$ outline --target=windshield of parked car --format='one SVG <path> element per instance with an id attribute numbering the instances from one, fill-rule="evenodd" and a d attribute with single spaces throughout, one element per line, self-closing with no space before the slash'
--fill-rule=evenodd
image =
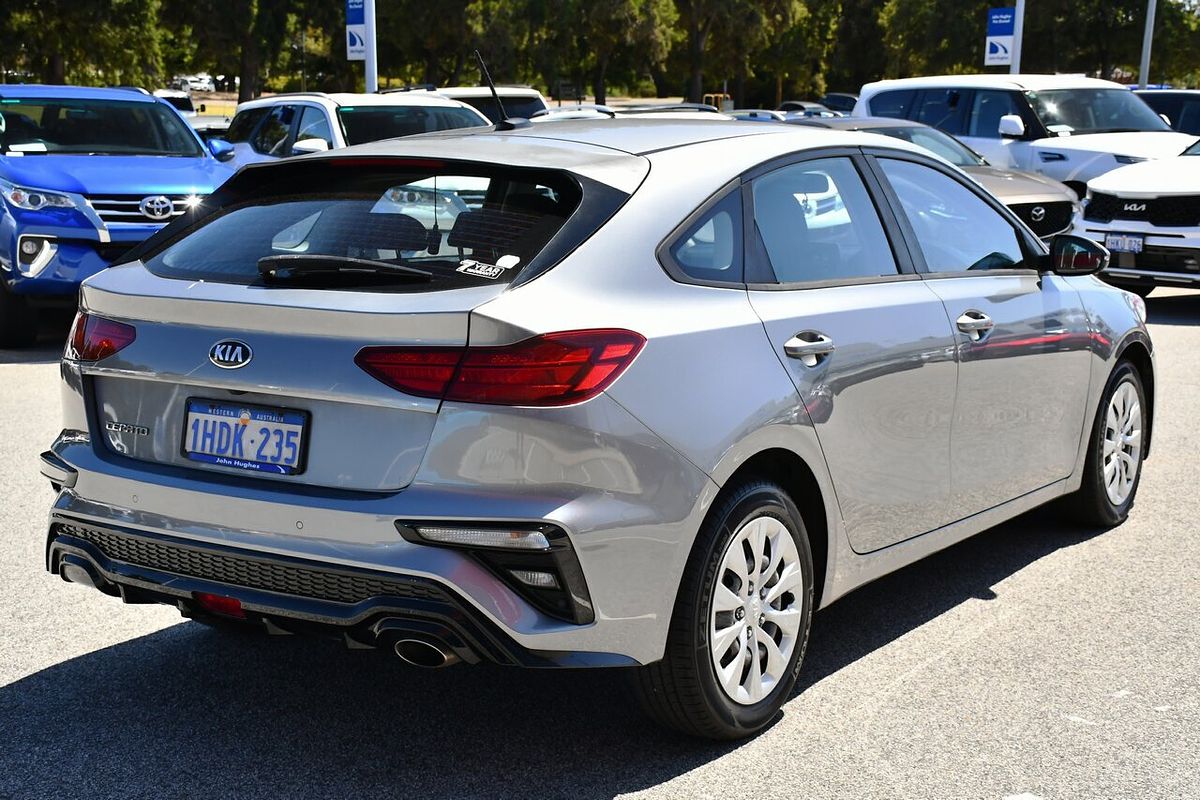
<path id="1" fill-rule="evenodd" d="M 186 123 L 167 107 L 159 103 L 102 99 L 72 99 L 44 97 L 40 98 L 0 98 L 0 152 L 33 155 L 141 155 L 197 157 L 203 153 L 198 142 Z"/>
<path id="2" fill-rule="evenodd" d="M 530 119 L 536 113 L 546 108 L 545 104 L 536 94 L 527 96 L 501 96 L 505 114 L 510 118 L 521 118 Z M 495 101 L 491 96 L 466 98 L 455 98 L 472 106 L 478 110 L 493 122 L 500 122 L 503 118 Z"/>
<path id="3" fill-rule="evenodd" d="M 864 130 L 907 141 L 932 152 L 959 167 L 978 166 L 987 164 L 983 158 L 951 136 L 937 129 L 929 127 L 915 127 L 905 126 L 888 128 L 869 128 Z"/>
<path id="4" fill-rule="evenodd" d="M 487 124 L 469 110 L 461 107 L 415 106 L 372 106 L 339 107 L 338 112 L 347 144 L 351 145 L 429 132 L 470 127 L 482 126 Z"/>
<path id="5" fill-rule="evenodd" d="M 1035 112 L 1051 135 L 1062 135 L 1120 132 L 1169 131 L 1170 127 L 1142 100 L 1131 91 L 1124 89 L 1108 89 L 1078 88 L 1025 93 Z"/>
<path id="6" fill-rule="evenodd" d="M 260 183 L 262 195 L 218 210 L 143 262 L 151 272 L 165 277 L 242 284 L 263 284 L 262 265 L 304 263 L 288 285 L 327 289 L 373 289 L 412 292 L 509 283 L 540 254 L 578 208 L 584 197 L 581 183 L 568 173 L 550 170 L 525 170 L 480 164 L 465 168 L 431 163 L 431 168 L 343 167 L 334 162 L 310 169 L 282 173 L 268 186 Z M 413 282 L 412 275 L 421 273 L 423 280 Z M 286 284 L 275 278 L 268 285 Z"/>

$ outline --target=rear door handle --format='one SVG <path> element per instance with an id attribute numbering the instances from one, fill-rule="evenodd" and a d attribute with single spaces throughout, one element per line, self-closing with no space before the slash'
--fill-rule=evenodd
<path id="1" fill-rule="evenodd" d="M 972 341 L 980 341 L 994 326 L 993 320 L 982 312 L 972 309 L 963 313 L 956 321 L 957 328 L 968 335 Z"/>
<path id="2" fill-rule="evenodd" d="M 784 351 L 788 357 L 798 359 L 807 367 L 814 367 L 835 351 L 835 344 L 830 337 L 815 331 L 803 331 L 790 338 L 784 345 Z"/>

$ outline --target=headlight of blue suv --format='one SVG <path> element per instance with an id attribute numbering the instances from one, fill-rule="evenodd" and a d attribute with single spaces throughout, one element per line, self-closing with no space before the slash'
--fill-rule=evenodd
<path id="1" fill-rule="evenodd" d="M 38 210 L 44 208 L 72 208 L 76 205 L 74 199 L 68 195 L 39 189 L 17 186 L 6 181 L 0 181 L 0 193 L 8 203 L 14 207 L 26 210 Z"/>

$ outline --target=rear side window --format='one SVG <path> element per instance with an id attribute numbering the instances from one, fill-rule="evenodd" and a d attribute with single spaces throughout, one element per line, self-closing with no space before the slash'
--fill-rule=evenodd
<path id="1" fill-rule="evenodd" d="M 584 196 L 579 180 L 565 172 L 470 165 L 469 170 L 431 162 L 431 167 L 382 168 L 376 163 L 358 168 L 339 167 L 334 163 L 290 172 L 257 172 L 254 180 L 242 181 L 263 191 L 262 196 L 219 209 L 142 260 L 151 272 L 164 277 L 253 285 L 418 292 L 509 282 L 538 260 L 549 243 L 579 210 Z M 597 224 L 613 210 L 591 207 L 580 216 Z M 469 207 L 459 193 L 485 198 L 478 208 Z M 600 205 L 613 200 L 608 197 L 595 201 Z"/>
<path id="2" fill-rule="evenodd" d="M 271 111 L 270 107 L 250 109 L 240 112 L 235 115 L 224 138 L 231 143 L 244 142 L 248 141 L 257 124 Z"/>
<path id="3" fill-rule="evenodd" d="M 853 163 L 848 158 L 829 158 L 793 164 L 756 179 L 753 188 L 755 226 L 777 281 L 783 283 L 842 280 L 893 275 L 897 273 L 897 266 L 877 211 Z"/>
<path id="4" fill-rule="evenodd" d="M 677 267 L 690 278 L 705 281 L 742 283 L 743 278 L 743 236 L 741 194 L 735 189 L 727 194 L 684 231 L 669 248 L 671 258 Z"/>
<path id="5" fill-rule="evenodd" d="M 967 105 L 963 100 L 964 92 L 957 89 L 933 89 L 922 92 L 914 119 L 951 134 L 961 134 Z"/>
<path id="6" fill-rule="evenodd" d="M 545 103 L 536 95 L 516 96 L 500 97 L 504 107 L 505 115 L 510 118 L 531 118 L 535 113 L 546 109 Z M 482 97 L 461 98 L 460 101 L 469 104 L 481 112 L 493 122 L 500 122 L 504 117 L 492 96 Z"/>
<path id="7" fill-rule="evenodd" d="M 871 114 L 875 116 L 898 118 L 907 118 L 915 96 L 915 90 L 893 90 L 879 93 L 870 99 L 869 103 Z"/>

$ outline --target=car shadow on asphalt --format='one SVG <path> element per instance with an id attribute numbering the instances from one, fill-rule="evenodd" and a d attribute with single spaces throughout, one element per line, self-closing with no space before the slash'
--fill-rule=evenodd
<path id="1" fill-rule="evenodd" d="M 43 312 L 37 340 L 33 347 L 18 349 L 8 349 L 0 348 L 0 364 L 35 364 L 54 363 L 61 359 L 65 342 L 69 333 L 73 317 L 72 312 L 57 310 Z"/>
<path id="2" fill-rule="evenodd" d="M 1200 292 L 1191 292 L 1184 294 L 1157 295 L 1153 294 L 1146 300 L 1148 323 L 1166 325 L 1183 325 L 1192 326 L 1200 323 Z"/>
<path id="3" fill-rule="evenodd" d="M 346 651 L 339 643 L 215 630 L 190 622 L 63 662 L 0 689 L 0 797 L 72 796 L 86 788 L 88 797 L 348 797 L 352 796 L 600 798 L 656 785 L 716 759 L 740 745 L 696 741 L 660 730 L 639 715 L 619 671 L 534 671 L 485 666 L 426 671 L 406 666 L 379 651 Z M 1054 551 L 1080 543 L 1098 533 L 1065 528 L 1051 511 L 1039 510 L 998 527 L 855 592 L 817 615 L 800 687 L 811 686 L 970 598 L 991 598 L 993 585 Z"/>

